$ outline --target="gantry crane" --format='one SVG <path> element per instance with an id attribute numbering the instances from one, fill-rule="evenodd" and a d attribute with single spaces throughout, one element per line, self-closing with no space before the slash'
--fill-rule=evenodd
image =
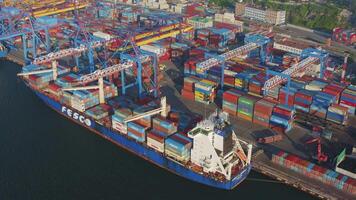
<path id="1" fill-rule="evenodd" d="M 35 58 L 32 63 L 38 65 L 47 63 L 52 62 L 56 60 L 70 56 L 80 55 L 82 53 L 88 51 L 90 47 L 93 49 L 119 41 L 124 40 L 121 38 L 113 38 L 108 40 L 97 40 L 91 41 L 89 45 L 81 44 L 77 47 L 61 50 L 42 56 Z M 141 46 L 163 39 L 176 35 L 182 32 L 190 31 L 193 28 L 190 26 L 185 26 L 180 30 L 178 25 L 172 25 L 160 28 L 158 32 L 150 32 L 139 34 L 135 36 L 135 41 L 137 46 Z M 125 48 L 120 48 L 117 50 L 123 51 L 130 47 Z M 92 57 L 94 55 L 88 55 L 88 57 Z"/>
<path id="2" fill-rule="evenodd" d="M 5 7 L 3 11 L 0 15 L 0 41 L 3 51 L 2 55 L 6 57 L 6 53 L 3 52 L 8 50 L 8 48 L 15 48 L 14 42 L 15 38 L 21 37 L 22 41 L 24 58 L 27 63 L 30 59 L 28 57 L 29 53 L 31 53 L 34 59 L 37 55 L 37 49 L 41 43 L 44 45 L 47 52 L 50 52 L 51 47 L 50 44 L 49 28 L 59 25 L 57 24 L 41 24 L 36 21 L 30 14 L 20 10 L 13 8 Z M 39 32 L 45 32 L 44 38 L 39 34 Z M 31 41 L 30 45 L 27 41 Z"/>
<path id="3" fill-rule="evenodd" d="M 108 67 L 104 69 L 99 69 L 94 72 L 93 73 L 82 76 L 78 81 L 76 85 L 85 85 L 85 84 L 93 82 L 97 80 L 98 81 L 98 85 L 90 86 L 85 86 L 69 88 L 64 88 L 61 90 L 66 91 L 85 90 L 94 89 L 98 89 L 99 91 L 99 101 L 101 104 L 106 102 L 105 101 L 104 86 L 104 82 L 103 78 L 107 76 L 109 76 L 122 71 L 129 68 L 132 68 L 134 64 L 133 62 L 124 62 L 126 63 L 122 63 Z"/>
<path id="4" fill-rule="evenodd" d="M 273 75 L 273 77 L 269 79 L 265 82 L 263 87 L 262 89 L 264 93 L 264 95 L 267 95 L 269 91 L 273 89 L 275 87 L 287 81 L 287 94 L 289 94 L 290 85 L 290 81 L 292 77 L 301 76 L 303 76 L 307 71 L 312 69 L 314 66 L 313 64 L 318 61 L 320 61 L 320 78 L 324 78 L 325 64 L 329 54 L 324 51 L 319 49 L 307 48 L 308 49 L 304 49 L 301 55 L 301 61 L 293 65 L 289 68 L 282 72 L 278 72 L 266 69 L 266 75 L 267 79 L 270 75 Z M 286 95 L 285 103 L 288 105 L 288 96 L 290 95 Z"/>
<path id="5" fill-rule="evenodd" d="M 129 45 L 133 51 L 133 54 L 127 51 L 122 52 L 120 55 L 120 60 L 125 61 L 129 61 L 134 62 L 137 69 L 136 79 L 134 83 L 128 84 L 126 82 L 126 72 L 122 70 L 121 75 L 122 93 L 126 95 L 126 90 L 131 87 L 137 85 L 138 87 L 138 92 L 139 98 L 143 97 L 144 88 L 145 84 L 142 77 L 146 77 L 149 81 L 148 85 L 145 85 L 149 88 L 146 88 L 148 93 L 153 92 L 154 97 L 158 97 L 158 84 L 157 80 L 158 70 L 158 63 L 156 54 L 139 49 L 135 42 L 134 36 L 133 38 L 131 35 L 122 48 L 126 50 Z M 151 74 L 148 73 L 146 68 L 144 67 L 143 63 L 148 63 L 146 62 L 151 62 L 153 69 L 153 79 L 151 79 Z M 149 85 L 153 86 L 150 90 Z"/>
<path id="6" fill-rule="evenodd" d="M 162 114 L 160 115 L 165 118 L 167 117 L 170 110 L 170 106 L 166 104 L 166 97 L 163 97 L 161 98 L 160 107 L 149 111 L 148 112 L 142 113 L 128 117 L 129 118 L 124 119 L 124 123 L 127 124 L 129 122 L 133 121 L 146 117 L 158 114 Z"/>
<path id="7" fill-rule="evenodd" d="M 244 55 L 255 49 L 260 48 L 260 51 L 261 61 L 265 61 L 265 48 L 268 43 L 270 43 L 270 39 L 264 36 L 260 35 L 249 35 L 245 40 L 246 44 L 242 46 L 227 52 L 220 55 L 216 55 L 206 54 L 205 57 L 210 57 L 210 58 L 204 61 L 197 64 L 197 72 L 205 75 L 207 70 L 215 66 L 221 65 L 221 88 L 223 87 L 224 83 L 224 76 L 225 62 L 235 57 L 239 56 Z"/>
<path id="8" fill-rule="evenodd" d="M 343 83 L 347 83 L 346 77 L 347 67 L 348 63 L 347 65 L 349 54 L 345 53 L 344 56 L 344 61 L 342 65 L 341 81 Z"/>

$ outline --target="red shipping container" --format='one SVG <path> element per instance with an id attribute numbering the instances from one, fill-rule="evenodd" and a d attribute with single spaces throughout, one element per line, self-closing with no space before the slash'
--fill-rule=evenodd
<path id="1" fill-rule="evenodd" d="M 195 96 L 194 92 L 188 91 L 183 89 L 181 92 L 183 94 L 181 94 L 183 98 L 190 99 L 188 100 L 193 100 L 194 101 L 195 100 Z"/>
<path id="2" fill-rule="evenodd" d="M 234 85 L 235 83 L 235 77 L 227 75 L 224 75 L 224 83 L 231 84 L 229 85 Z"/>
<path id="3" fill-rule="evenodd" d="M 308 101 L 312 101 L 312 96 L 308 95 L 298 92 L 296 92 L 295 95 L 295 97 L 298 97 L 304 99 Z"/>
<path id="4" fill-rule="evenodd" d="M 286 104 L 286 98 L 287 94 L 284 91 L 280 90 L 278 99 L 281 104 Z M 295 99 L 294 95 L 289 94 L 288 97 L 288 101 L 287 105 L 289 106 L 293 106 L 294 104 L 294 97 Z"/>
<path id="5" fill-rule="evenodd" d="M 264 99 L 261 99 L 255 103 L 254 112 L 256 113 L 267 114 L 265 115 L 270 116 L 273 110 L 273 108 L 275 105 L 275 104 L 268 101 Z"/>
<path id="6" fill-rule="evenodd" d="M 273 112 L 275 112 L 282 115 L 287 116 L 291 116 L 293 113 L 290 111 L 282 108 L 278 106 L 276 106 L 275 108 L 274 106 Z"/>
<path id="7" fill-rule="evenodd" d="M 239 97 L 243 95 L 241 92 L 235 89 L 230 89 L 226 91 L 223 94 L 223 100 L 236 104 L 237 104 Z"/>

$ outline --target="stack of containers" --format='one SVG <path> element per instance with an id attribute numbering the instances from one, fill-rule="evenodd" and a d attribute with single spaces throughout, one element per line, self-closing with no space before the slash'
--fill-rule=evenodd
<path id="1" fill-rule="evenodd" d="M 238 100 L 243 94 L 242 92 L 235 89 L 229 89 L 223 93 L 222 110 L 225 112 L 229 113 L 231 115 L 235 116 L 237 115 L 238 105 Z"/>
<path id="2" fill-rule="evenodd" d="M 314 80 L 312 81 L 305 86 L 306 91 L 307 90 L 314 91 L 322 91 L 324 87 L 325 87 L 329 84 L 328 83 L 322 80 Z"/>
<path id="3" fill-rule="evenodd" d="M 75 82 L 79 79 L 79 76 L 75 74 L 71 73 L 68 74 L 64 76 L 62 76 L 56 79 L 55 83 L 62 87 L 63 88 L 68 87 L 72 87 Z"/>
<path id="4" fill-rule="evenodd" d="M 85 111 L 85 115 L 86 114 L 90 117 L 97 121 L 101 120 L 101 119 L 109 116 L 109 112 L 111 108 L 111 107 L 105 104 L 100 104 L 96 106 L 93 106 L 95 107 L 89 109 Z"/>
<path id="5" fill-rule="evenodd" d="M 279 103 L 290 106 L 291 108 L 294 104 L 295 93 L 298 92 L 296 91 L 298 90 L 292 87 L 289 88 L 289 93 L 287 87 L 281 87 L 279 91 L 278 99 Z M 286 102 L 286 98 L 288 95 L 288 102 Z"/>
<path id="6" fill-rule="evenodd" d="M 50 81 L 53 81 L 53 74 L 52 72 L 48 72 L 46 73 L 30 75 L 28 76 L 29 80 L 28 78 L 30 84 L 37 87 L 38 88 L 42 88 L 48 85 Z M 69 68 L 61 67 L 63 66 L 58 66 L 58 71 L 57 69 L 58 76 L 60 76 L 64 74 L 69 72 L 70 70 Z M 25 69 L 24 68 L 23 72 L 29 72 L 29 68 L 32 68 L 30 67 Z M 43 67 L 39 67 L 38 69 L 44 69 Z"/>
<path id="7" fill-rule="evenodd" d="M 253 124 L 254 123 L 267 127 L 269 127 L 270 118 L 272 114 L 273 109 L 275 105 L 275 104 L 263 99 L 259 99 L 255 104 L 253 120 Z"/>
<path id="8" fill-rule="evenodd" d="M 304 90 L 300 90 L 295 93 L 294 105 L 295 109 L 304 112 L 309 113 L 310 109 L 310 106 L 312 103 L 313 98 L 314 94 L 312 91 Z"/>
<path id="9" fill-rule="evenodd" d="M 71 105 L 71 101 L 73 94 L 73 92 L 71 91 L 64 91 L 61 98 L 60 99 L 60 103 L 66 105 Z"/>
<path id="10" fill-rule="evenodd" d="M 206 73 L 202 73 L 200 72 L 196 74 L 200 76 L 203 77 L 204 77 L 211 80 L 215 80 L 217 82 L 221 82 L 221 68 L 217 66 L 216 66 L 214 67 L 213 67 L 206 71 Z"/>
<path id="11" fill-rule="evenodd" d="M 227 86 L 231 87 L 235 87 L 235 77 L 238 73 L 237 72 L 232 70 L 233 69 L 224 69 L 224 85 Z"/>
<path id="12" fill-rule="evenodd" d="M 190 159 L 190 151 L 192 146 L 192 142 L 191 139 L 179 133 L 176 133 L 172 135 L 165 140 L 165 154 L 181 162 L 187 163 Z"/>
<path id="13" fill-rule="evenodd" d="M 263 94 L 262 90 L 263 86 L 268 78 L 267 78 L 265 73 L 264 72 L 260 72 L 250 80 L 249 85 L 249 93 L 253 94 L 254 95 L 261 96 Z M 268 77 L 270 78 L 273 76 Z"/>
<path id="14" fill-rule="evenodd" d="M 205 79 L 195 83 L 195 91 L 194 89 L 195 95 L 195 101 L 200 102 L 206 104 L 208 104 L 214 101 L 216 94 L 216 88 L 217 84 L 215 82 Z"/>
<path id="15" fill-rule="evenodd" d="M 127 126 L 124 122 L 124 118 L 125 119 L 131 116 L 132 116 L 132 112 L 130 109 L 126 108 L 119 108 L 114 110 L 114 115 L 112 115 L 112 128 L 115 130 L 121 132 L 119 133 L 127 134 Z"/>
<path id="16" fill-rule="evenodd" d="M 253 96 L 247 95 L 245 96 L 243 96 L 239 97 L 238 102 L 238 117 L 242 119 L 248 120 L 248 121 L 252 122 L 254 111 L 254 106 L 255 104 L 259 99 Z"/>
<path id="17" fill-rule="evenodd" d="M 147 133 L 147 145 L 152 148 L 156 150 L 161 153 L 164 153 L 165 140 L 169 135 L 163 132 L 153 129 Z"/>
<path id="18" fill-rule="evenodd" d="M 263 83 L 256 78 L 252 78 L 249 82 L 249 86 L 248 88 L 249 94 L 254 95 L 261 95 L 262 93 L 262 91 Z"/>
<path id="19" fill-rule="evenodd" d="M 286 133 L 291 130 L 291 129 L 293 125 L 295 110 L 292 108 L 282 105 L 278 105 L 274 107 L 272 113 L 270 120 L 270 128 L 278 132 L 285 133 Z"/>
<path id="20" fill-rule="evenodd" d="M 46 90 L 52 95 L 56 97 L 57 98 L 59 98 L 61 96 L 62 92 L 61 87 L 57 84 L 53 82 L 49 83 L 49 84 Z"/>
<path id="21" fill-rule="evenodd" d="M 283 151 L 281 151 L 272 154 L 272 162 L 281 166 L 285 167 L 305 176 L 318 180 L 324 183 L 332 186 L 340 190 L 347 192 L 351 194 L 356 194 L 356 180 L 352 178 L 334 171 L 322 167 L 308 161 L 304 160 L 297 156 L 287 153 Z"/>
<path id="22" fill-rule="evenodd" d="M 211 39 L 211 36 L 210 39 L 210 44 L 215 43 L 215 46 L 219 48 L 226 47 L 228 43 L 234 40 L 235 39 L 235 35 L 231 30 L 224 28 L 210 28 L 210 30 L 212 34 L 212 36 L 215 36 L 216 34 L 218 41 L 217 39 L 214 43 Z"/>
<path id="23" fill-rule="evenodd" d="M 336 97 L 331 95 L 324 92 L 320 92 L 320 91 L 314 95 L 312 103 L 310 107 L 310 114 L 312 114 L 319 117 L 324 119 L 326 118 L 326 114 L 329 106 L 330 105 L 336 101 Z"/>
<path id="24" fill-rule="evenodd" d="M 99 97 L 97 92 L 91 92 L 87 90 L 77 90 L 79 91 L 74 91 L 71 100 L 71 107 L 72 107 L 79 111 L 83 112 L 89 108 L 99 104 Z"/>
<path id="25" fill-rule="evenodd" d="M 336 103 L 339 103 L 340 99 L 342 93 L 345 88 L 345 87 L 338 84 L 332 83 L 328 85 L 323 88 L 323 92 L 327 93 L 328 94 L 333 95 L 335 98 Z"/>
<path id="26" fill-rule="evenodd" d="M 196 42 L 199 44 L 203 46 L 207 46 L 209 42 L 210 30 L 208 29 L 198 29 L 196 32 Z"/>
<path id="27" fill-rule="evenodd" d="M 349 85 L 342 93 L 340 99 L 340 105 L 348 108 L 348 111 L 350 115 L 355 115 L 356 105 L 356 87 L 352 85 Z"/>
<path id="28" fill-rule="evenodd" d="M 240 90 L 245 91 L 247 92 L 248 90 L 248 85 L 249 81 L 254 75 L 254 74 L 247 72 L 249 71 L 244 71 L 244 72 L 237 74 L 235 78 L 235 87 Z"/>
<path id="29" fill-rule="evenodd" d="M 339 124 L 345 125 L 347 124 L 348 116 L 348 108 L 341 106 L 337 104 L 333 104 L 328 108 L 327 117 L 326 115 L 327 120 L 332 121 Z"/>
<path id="30" fill-rule="evenodd" d="M 136 122 L 128 122 L 127 125 L 127 135 L 132 138 L 139 142 L 145 142 L 146 138 L 146 134 L 149 127 L 144 126 Z"/>
<path id="31" fill-rule="evenodd" d="M 200 81 L 200 79 L 196 77 L 192 76 L 190 77 L 185 77 L 184 79 L 184 83 L 183 88 L 181 92 L 182 97 L 183 97 L 190 100 L 195 100 L 195 92 L 194 94 L 195 88 L 195 84 Z"/>
<path id="32" fill-rule="evenodd" d="M 176 132 L 177 132 L 177 127 L 175 123 L 168 120 L 169 119 L 164 119 L 163 117 L 159 116 L 153 118 L 152 123 L 153 124 L 152 128 L 156 130 L 164 133 L 168 135 L 170 135 Z"/>
<path id="33" fill-rule="evenodd" d="M 133 115 L 137 115 L 145 113 L 154 109 L 153 107 L 149 106 L 141 106 L 139 107 L 134 109 L 133 111 Z M 152 118 L 151 116 L 148 116 L 141 118 L 135 121 L 136 122 L 142 125 L 147 127 L 151 127 L 152 125 Z"/>

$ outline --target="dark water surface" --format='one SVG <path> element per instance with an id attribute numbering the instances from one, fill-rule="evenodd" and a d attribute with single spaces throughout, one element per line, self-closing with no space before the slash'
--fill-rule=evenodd
<path id="1" fill-rule="evenodd" d="M 252 171 L 248 179 L 232 191 L 225 191 L 198 184 L 172 174 L 145 161 L 138 157 L 123 150 L 111 143 L 61 116 L 46 106 L 16 77 L 16 73 L 20 71 L 20 67 L 6 61 L 0 60 L 0 123 L 1 127 L 0 136 L 0 200 L 55 199 L 152 199 L 178 200 L 185 199 L 207 200 L 212 199 L 216 200 L 227 199 L 314 199 L 311 196 L 279 183 L 264 182 L 269 178 Z"/>

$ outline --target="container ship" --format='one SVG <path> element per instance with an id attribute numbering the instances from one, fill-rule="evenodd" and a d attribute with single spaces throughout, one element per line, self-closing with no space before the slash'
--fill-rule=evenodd
<path id="1" fill-rule="evenodd" d="M 196 123 L 186 131 L 181 131 L 180 127 L 190 121 L 190 118 L 184 122 L 182 114 L 171 110 L 164 97 L 160 100 L 156 98 L 146 103 L 137 103 L 132 98 L 128 98 L 118 95 L 118 89 L 114 84 L 99 78 L 99 86 L 86 86 L 92 89 L 80 88 L 76 90 L 67 89 L 75 86 L 80 77 L 69 69 L 58 65 L 50 69 L 36 65 L 29 65 L 22 68 L 22 73 L 18 74 L 28 87 L 48 106 L 67 118 L 136 155 L 150 162 L 175 174 L 196 182 L 221 189 L 231 190 L 244 180 L 248 175 L 251 169 L 251 159 L 252 145 L 237 138 L 229 122 L 227 113 L 217 111 L 208 118 Z"/>

